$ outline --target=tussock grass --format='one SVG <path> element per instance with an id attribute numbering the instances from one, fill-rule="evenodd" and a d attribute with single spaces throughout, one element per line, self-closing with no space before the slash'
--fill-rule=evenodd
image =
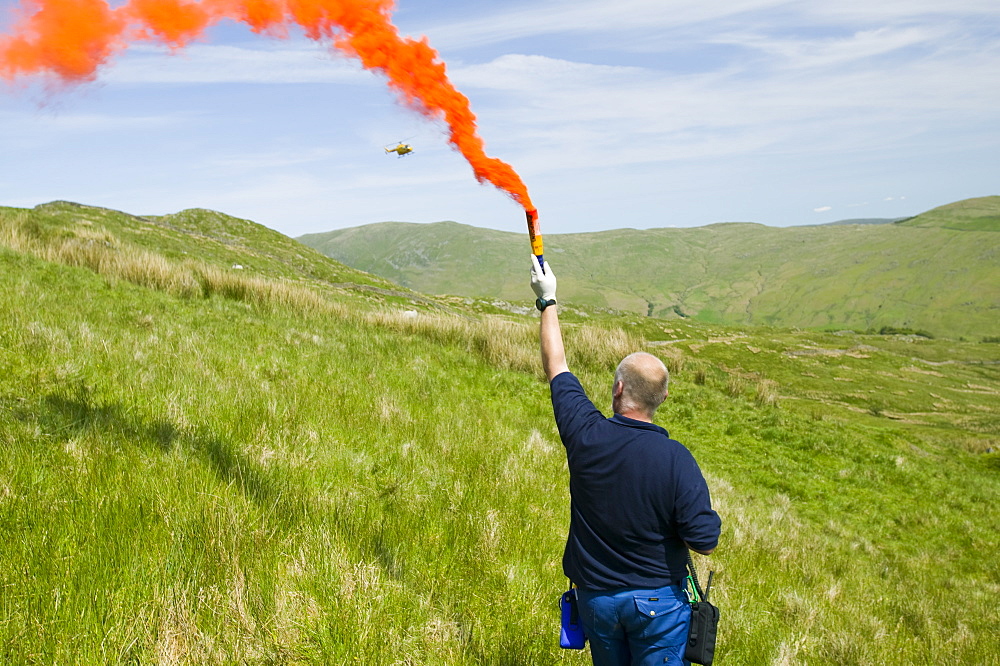
<path id="1" fill-rule="evenodd" d="M 564 339 L 567 350 L 567 358 L 572 368 L 582 366 L 597 369 L 614 369 L 621 360 L 629 354 L 640 350 L 645 346 L 641 338 L 622 329 L 611 329 L 589 325 L 565 326 Z M 537 337 L 537 328 L 532 333 L 536 348 L 534 362 L 538 364 Z"/>
<path id="2" fill-rule="evenodd" d="M 190 266 L 206 298 L 215 295 L 247 303 L 264 309 L 275 308 L 282 308 L 305 314 L 316 314 L 340 317 L 348 316 L 348 309 L 341 304 L 333 302 L 315 289 L 282 281 L 256 276 L 250 276 L 204 264 Z"/>
<path id="3" fill-rule="evenodd" d="M 302 314 L 319 314 L 342 317 L 353 316 L 361 323 L 380 326 L 399 332 L 418 334 L 444 344 L 460 345 L 498 367 L 526 371 L 537 371 L 537 333 L 533 326 L 496 317 L 483 321 L 453 316 L 418 314 L 414 311 L 349 312 L 342 304 L 335 303 L 313 288 L 227 269 L 192 260 L 171 261 L 158 254 L 124 243 L 106 230 L 81 225 L 61 234 L 44 233 L 24 211 L 0 220 L 0 243 L 17 251 L 29 253 L 44 260 L 88 268 L 110 279 L 119 279 L 185 298 L 218 296 L 264 309 L 281 308 Z M 642 346 L 641 339 L 622 330 L 569 325 L 566 338 L 574 340 L 569 349 L 570 359 L 576 364 L 601 367 L 617 363 L 621 358 Z"/>
<path id="4" fill-rule="evenodd" d="M 675 347 L 668 347 L 660 345 L 650 351 L 661 358 L 671 375 L 676 375 L 685 371 L 687 367 L 688 357 L 684 351 Z"/>
<path id="5" fill-rule="evenodd" d="M 774 380 L 761 378 L 755 383 L 754 396 L 755 404 L 759 407 L 777 407 L 779 402 L 778 385 Z"/>
<path id="6" fill-rule="evenodd" d="M 537 370 L 537 343 L 532 340 L 533 328 L 528 324 L 492 317 L 483 321 L 450 316 L 418 314 L 414 311 L 396 311 L 379 311 L 361 315 L 360 320 L 367 324 L 406 334 L 415 334 L 442 344 L 457 346 L 478 355 L 497 367 L 527 371 Z"/>
<path id="7" fill-rule="evenodd" d="M 746 377 L 741 374 L 728 373 L 726 381 L 725 391 L 730 397 L 737 398 L 743 397 L 747 390 L 748 384 Z"/>
<path id="8" fill-rule="evenodd" d="M 48 261 L 87 268 L 109 279 L 119 279 L 184 298 L 217 296 L 243 302 L 265 309 L 281 307 L 304 313 L 314 313 L 344 317 L 347 313 L 344 306 L 333 302 L 313 289 L 283 281 L 245 274 L 193 260 L 171 261 L 161 255 L 123 242 L 105 230 L 88 226 L 78 226 L 70 232 L 46 233 L 33 223 L 25 211 L 0 219 L 0 243 L 16 251 L 28 253 Z"/>
<path id="9" fill-rule="evenodd" d="M 741 368 L 731 369 L 723 367 L 722 388 L 726 395 L 735 399 L 749 398 L 759 408 L 773 408 L 779 406 L 779 385 L 775 380 L 769 379 L 753 371 L 747 371 Z M 699 385 L 705 385 L 708 379 L 706 370 L 700 366 L 695 374 L 694 382 Z"/>
<path id="10" fill-rule="evenodd" d="M 192 297 L 201 293 L 201 287 L 194 273 L 189 267 L 177 265 L 158 254 L 134 247 L 124 245 L 114 236 L 105 231 L 84 226 L 78 227 L 71 232 L 48 233 L 32 221 L 25 211 L 0 219 L 0 243 L 14 250 L 31 254 L 47 261 L 88 268 L 111 279 L 122 279 L 140 285 L 164 291 L 176 296 Z"/>
<path id="11" fill-rule="evenodd" d="M 360 322 L 407 334 L 416 334 L 439 343 L 457 346 L 482 358 L 493 366 L 536 374 L 540 372 L 538 341 L 538 322 L 518 322 L 498 317 L 486 317 L 479 319 L 437 315 L 419 314 L 414 311 L 392 310 L 359 315 Z M 614 368 L 621 359 L 642 347 L 642 340 L 619 329 L 609 329 L 591 325 L 563 324 L 568 360 L 573 366 L 589 368 Z"/>

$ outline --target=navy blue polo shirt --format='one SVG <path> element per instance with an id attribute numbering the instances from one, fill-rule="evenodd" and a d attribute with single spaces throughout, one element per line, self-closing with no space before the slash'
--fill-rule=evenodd
<path id="1" fill-rule="evenodd" d="M 627 588 L 658 588 L 681 581 L 686 574 L 687 544 L 697 550 L 707 551 L 716 547 L 722 522 L 711 506 L 709 489 L 691 452 L 659 426 L 616 415 L 607 419 L 596 409 L 573 374 L 565 371 L 550 382 L 555 418 L 567 455 L 570 474 L 571 524 L 562 564 L 567 577 L 585 589 L 600 590 Z"/>

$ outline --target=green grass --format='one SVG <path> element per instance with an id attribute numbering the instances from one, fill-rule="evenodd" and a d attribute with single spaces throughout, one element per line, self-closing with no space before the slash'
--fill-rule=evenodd
<path id="1" fill-rule="evenodd" d="M 558 649 L 556 599 L 564 583 L 559 564 L 569 514 L 565 463 L 537 360 L 534 316 L 499 314 L 489 304 L 427 298 L 351 271 L 304 249 L 297 265 L 290 246 L 209 222 L 151 228 L 89 208 L 90 225 L 81 225 L 67 208 L 62 219 L 45 218 L 18 252 L 0 247 L 0 660 L 5 663 L 316 664 L 585 664 L 588 655 Z M 996 663 L 1000 565 L 996 562 L 1000 465 L 998 461 L 1000 382 L 997 344 L 725 326 L 609 315 L 582 308 L 563 313 L 571 364 L 600 407 L 607 408 L 611 372 L 623 352 L 642 345 L 663 357 L 672 371 L 671 396 L 657 420 L 694 451 L 705 471 L 725 526 L 719 551 L 699 564 L 717 569 L 713 595 L 723 612 L 719 664 Z M 179 291 L 108 257 L 164 257 L 160 273 L 190 276 L 199 288 Z M 255 274 L 232 270 L 232 247 L 244 255 L 278 258 Z M 0 239 L 33 220 L 15 211 L 0 218 Z M 39 257 L 54 245 L 62 248 L 55 262 Z"/>
<path id="2" fill-rule="evenodd" d="M 554 443 L 531 440 L 523 405 L 478 400 L 488 387 L 509 398 L 538 385 L 530 375 L 496 378 L 465 352 L 444 350 L 425 340 L 298 316 L 256 316 L 239 302 L 213 299 L 164 307 L 166 300 L 125 284 L 112 287 L 78 270 L 52 294 L 35 286 L 57 281 L 52 269 L 21 261 L 10 289 L 18 294 L 4 322 L 4 366 L 8 368 L 3 478 L 4 641 L 8 659 L 33 658 L 39 663 L 117 660 L 241 661 L 316 658 L 318 663 L 402 652 L 416 658 L 438 648 L 457 652 L 464 607 L 476 603 L 467 575 L 480 577 L 490 605 L 507 609 L 500 616 L 469 619 L 518 627 L 506 615 L 531 617 L 521 589 L 537 590 L 541 583 L 507 576 L 515 566 L 538 578 L 554 572 L 551 561 L 539 569 L 560 540 L 554 532 L 546 544 L 513 529 L 545 506 L 503 505 L 525 491 L 504 462 L 528 446 L 527 456 L 557 472 L 561 463 Z M 475 398 L 455 399 L 462 386 L 476 391 Z M 45 312 L 28 307 L 41 298 Z M 479 477 L 487 469 L 499 478 Z"/>
<path id="3" fill-rule="evenodd" d="M 748 223 L 717 224 L 699 228 L 623 229 L 593 233 L 545 235 L 546 254 L 559 278 L 560 294 L 567 303 L 714 324 L 877 330 L 886 327 L 926 330 L 937 336 L 978 338 L 997 335 L 997 307 L 1000 292 L 1000 197 L 983 197 L 942 207 L 898 224 L 813 226 L 774 228 Z M 384 223 L 303 236 L 300 240 L 337 260 L 403 284 L 421 292 L 522 302 L 528 251 L 524 235 L 475 228 L 451 222 L 429 224 Z"/>
<path id="4" fill-rule="evenodd" d="M 918 216 L 901 222 L 906 226 L 939 227 L 967 231 L 1000 231 L 1000 196 L 993 196 L 970 199 L 939 207 Z"/>

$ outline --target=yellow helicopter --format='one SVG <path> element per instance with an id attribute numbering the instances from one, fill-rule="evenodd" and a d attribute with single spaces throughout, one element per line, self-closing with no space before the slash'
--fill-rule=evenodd
<path id="1" fill-rule="evenodd" d="M 398 157 L 402 157 L 410 153 L 414 152 L 411 145 L 403 142 L 398 142 L 398 144 L 394 147 L 385 146 L 385 154 L 396 153 Z"/>

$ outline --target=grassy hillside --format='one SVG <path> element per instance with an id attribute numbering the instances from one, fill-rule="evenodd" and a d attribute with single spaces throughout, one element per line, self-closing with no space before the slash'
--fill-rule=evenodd
<path id="1" fill-rule="evenodd" d="M 708 323 L 794 326 L 821 329 L 879 330 L 885 327 L 923 330 L 939 336 L 978 338 L 999 335 L 1000 277 L 1000 196 L 956 203 L 897 224 L 773 228 L 747 223 L 720 224 L 690 229 L 620 230 L 585 234 L 545 235 L 546 255 L 560 279 L 560 293 L 574 302 L 665 318 L 686 318 Z M 427 225 L 385 223 L 304 236 L 299 240 L 346 264 L 377 274 L 422 292 L 524 301 L 522 264 L 527 264 L 526 239 L 520 234 L 491 231 L 445 222 Z"/>
<path id="2" fill-rule="evenodd" d="M 157 220 L 63 203 L 34 210 L 0 209 L 0 658 L 4 663 L 317 664 L 585 664 L 588 654 L 558 650 L 556 597 L 564 584 L 558 564 L 568 518 L 566 467 L 538 366 L 535 316 L 485 314 L 490 305 L 425 298 L 353 271 L 245 221 L 199 210 Z M 671 397 L 657 419 L 700 458 L 725 525 L 718 554 L 698 562 L 718 570 L 713 587 L 723 614 L 718 661 L 729 664 L 996 663 L 1000 474 L 1000 344 L 756 329 L 612 316 L 582 307 L 564 313 L 570 363 L 603 409 L 612 368 L 624 352 L 644 347 L 662 356 L 672 369 Z"/>
<path id="3" fill-rule="evenodd" d="M 913 218 L 901 222 L 903 226 L 920 227 L 937 227 L 965 231 L 975 231 L 1000 232 L 1000 196 L 993 196 L 966 200 L 939 207 Z"/>

